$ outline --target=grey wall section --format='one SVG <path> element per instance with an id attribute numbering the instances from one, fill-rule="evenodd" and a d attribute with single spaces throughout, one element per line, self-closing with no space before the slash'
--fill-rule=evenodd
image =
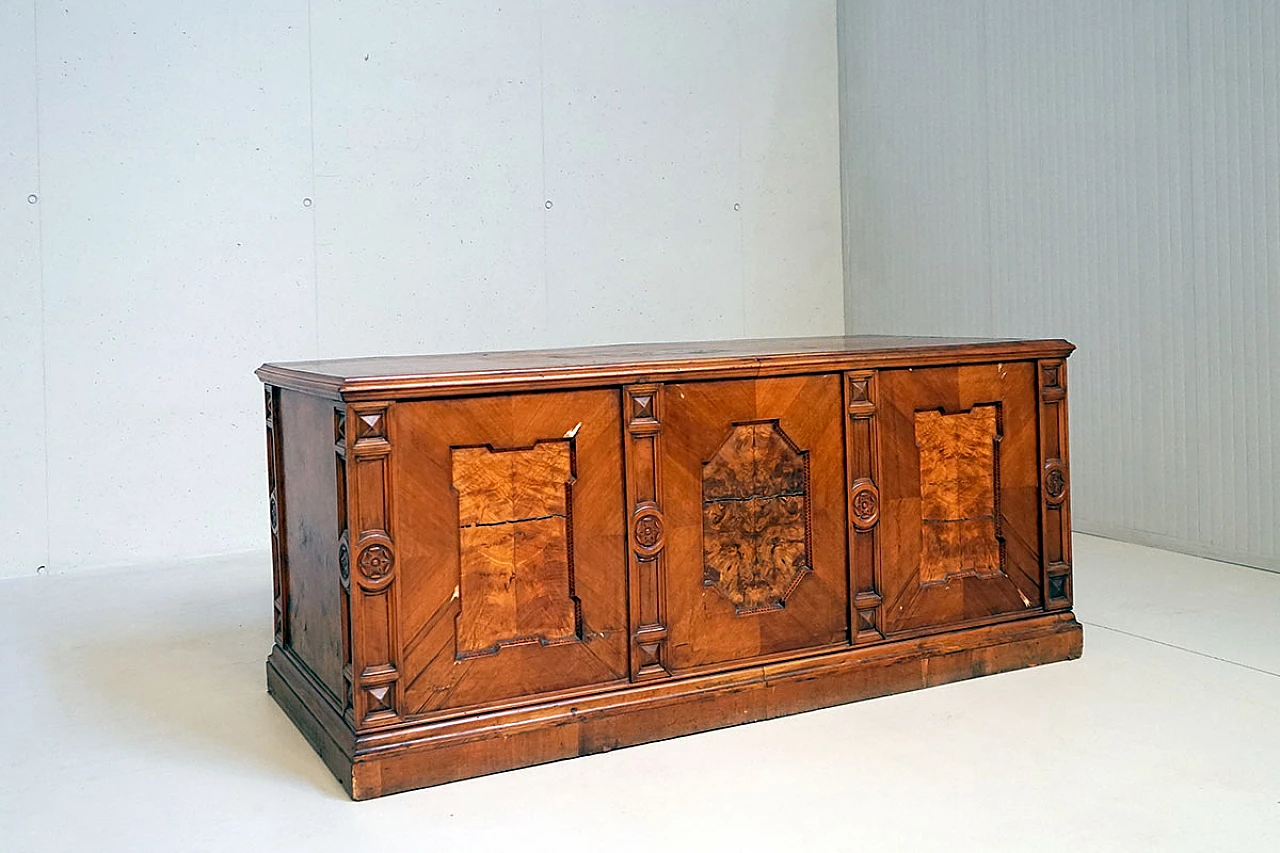
<path id="1" fill-rule="evenodd" d="M 0 576 L 160 561 L 264 548 L 267 541 L 261 394 L 251 372 L 260 362 L 329 356 L 839 332 L 843 319 L 835 5 L 813 0 L 675 2 L 338 2 L 331 0 L 248 2 L 29 0 L 0 6 L 0 422 L 0 444 L 9 449 L 0 491 Z"/>
<path id="2" fill-rule="evenodd" d="M 1073 505 L 1077 529 L 1280 570 L 1276 471 L 1280 458 L 1280 53 L 1280 4 L 1266 0 L 1174 0 L 1066 2 L 1014 0 L 843 0 L 840 11 L 847 330 L 857 332 L 1068 337 L 1081 347 L 1071 361 Z"/>
<path id="3" fill-rule="evenodd" d="M 7 449 L 0 484 L 0 554 L 0 578 L 9 562 L 32 570 L 47 563 L 48 536 L 45 457 L 45 411 L 39 203 L 36 66 L 34 11 L 30 5 L 0 4 L 0 355 L 0 438 Z"/>

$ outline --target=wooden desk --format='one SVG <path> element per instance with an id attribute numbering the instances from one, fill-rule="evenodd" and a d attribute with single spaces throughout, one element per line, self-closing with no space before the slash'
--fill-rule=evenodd
<path id="1" fill-rule="evenodd" d="M 264 364 L 275 601 L 275 644 L 267 664 L 268 689 L 356 799 L 1079 656 L 1083 633 L 1072 615 L 1065 360 L 1074 347 L 1064 341 L 834 337 Z"/>

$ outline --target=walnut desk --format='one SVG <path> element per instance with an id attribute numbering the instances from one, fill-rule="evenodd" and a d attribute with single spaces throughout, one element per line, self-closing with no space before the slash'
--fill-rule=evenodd
<path id="1" fill-rule="evenodd" d="M 356 799 L 1079 656 L 1083 633 L 1072 613 L 1065 360 L 1074 347 L 1065 341 L 831 337 L 264 364 L 276 642 L 267 663 L 268 690 Z"/>

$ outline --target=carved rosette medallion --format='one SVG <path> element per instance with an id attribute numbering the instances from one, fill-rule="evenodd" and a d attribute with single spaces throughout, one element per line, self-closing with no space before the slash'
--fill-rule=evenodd
<path id="1" fill-rule="evenodd" d="M 662 515 L 656 504 L 647 502 L 641 504 L 633 515 L 632 521 L 634 549 L 640 559 L 653 559 L 665 546 L 665 529 Z"/>
<path id="2" fill-rule="evenodd" d="M 1052 504 L 1061 504 L 1065 498 L 1069 487 L 1067 473 L 1065 467 L 1060 461 L 1055 459 L 1047 462 L 1044 469 L 1043 489 L 1046 500 Z"/>
<path id="3" fill-rule="evenodd" d="M 340 575 L 344 585 L 349 581 L 350 573 L 350 557 L 348 544 L 344 541 L 339 543 L 338 560 L 340 571 Z"/>
<path id="4" fill-rule="evenodd" d="M 387 546 L 379 543 L 375 543 L 367 546 L 360 552 L 357 563 L 362 579 L 362 585 L 367 589 L 377 588 L 386 585 L 390 580 L 394 562 L 393 554 Z"/>
<path id="5" fill-rule="evenodd" d="M 850 504 L 854 526 L 860 530 L 868 530 L 875 526 L 879 520 L 880 502 L 878 489 L 870 480 L 861 479 L 856 481 L 852 489 Z"/>

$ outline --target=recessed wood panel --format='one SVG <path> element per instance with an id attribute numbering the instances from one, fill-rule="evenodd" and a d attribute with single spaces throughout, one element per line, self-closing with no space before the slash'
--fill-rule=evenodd
<path id="1" fill-rule="evenodd" d="M 576 640 L 578 628 L 571 591 L 572 577 L 571 553 L 568 547 L 568 494 L 572 484 L 571 443 L 567 440 L 540 443 L 533 448 L 497 451 L 489 447 L 452 449 L 453 489 L 458 494 L 461 610 L 457 625 L 457 654 L 459 658 L 496 653 L 501 646 L 533 642 L 548 644 Z"/>
<path id="2" fill-rule="evenodd" d="M 807 458 L 779 429 L 776 422 L 738 424 L 703 469 L 703 539 L 704 583 L 723 594 L 740 614 L 783 608 L 787 597 L 808 571 Z"/>
<path id="3" fill-rule="evenodd" d="M 922 537 L 920 573 L 922 583 L 946 582 L 947 578 L 964 575 L 987 576 L 1001 572 L 1000 547 L 997 535 L 996 496 L 998 492 L 997 437 L 997 406 L 983 404 L 963 413 L 945 414 L 939 411 L 924 411 L 915 413 L 915 438 L 920 460 L 921 533 Z"/>
<path id="4" fill-rule="evenodd" d="M 849 596 L 841 375 L 825 375 L 673 384 L 663 391 L 662 454 L 669 662 L 673 672 L 681 672 L 743 662 L 793 649 L 820 648 L 848 642 Z"/>
<path id="5" fill-rule="evenodd" d="M 1036 409 L 1036 368 L 1033 362 L 880 371 L 877 416 L 881 423 L 880 535 L 882 539 L 882 610 L 886 635 L 1030 613 L 1042 607 L 1039 514 L 1040 474 Z"/>
<path id="6" fill-rule="evenodd" d="M 572 391 L 402 403 L 392 408 L 394 506 L 400 598 L 404 713 L 414 716 L 623 679 L 629 673 L 626 597 L 627 564 L 622 484 L 622 424 L 619 394 L 609 391 Z"/>
<path id="7" fill-rule="evenodd" d="M 338 699 L 344 696 L 341 605 L 342 589 L 339 578 L 339 520 L 335 512 L 337 475 L 333 443 L 333 405 L 330 401 L 282 390 L 274 416 L 274 428 L 282 447 L 278 477 L 282 488 L 287 490 L 287 500 L 277 495 L 277 523 L 287 544 L 287 556 L 282 562 L 288 592 L 285 597 L 287 645 Z"/>

